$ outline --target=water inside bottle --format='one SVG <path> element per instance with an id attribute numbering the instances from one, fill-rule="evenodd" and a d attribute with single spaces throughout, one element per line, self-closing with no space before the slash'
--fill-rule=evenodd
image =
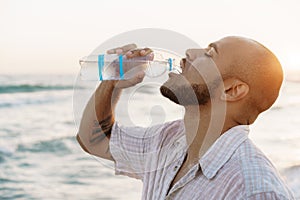
<path id="1" fill-rule="evenodd" d="M 81 59 L 80 62 L 81 67 L 81 71 L 80 75 L 82 80 L 114 80 L 129 79 L 134 77 L 139 71 L 144 71 L 146 76 L 152 78 L 160 76 L 167 72 L 172 71 L 180 71 L 179 62 L 179 58 L 169 58 L 167 59 L 162 56 L 162 54 L 156 52 L 151 56 L 137 57 L 129 59 L 125 56 L 120 56 L 116 54 L 109 54 L 101 55 L 102 61 L 98 55 L 90 55 Z"/>

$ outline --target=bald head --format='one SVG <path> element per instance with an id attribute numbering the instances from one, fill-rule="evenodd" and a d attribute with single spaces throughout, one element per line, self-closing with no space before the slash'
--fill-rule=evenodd
<path id="1" fill-rule="evenodd" d="M 214 60 L 219 67 L 224 80 L 231 78 L 236 78 L 246 83 L 249 87 L 248 93 L 245 97 L 243 106 L 248 110 L 252 110 L 258 114 L 268 109 L 275 101 L 277 99 L 283 78 L 283 74 L 280 62 L 271 51 L 261 44 L 251 39 L 240 37 L 226 37 L 216 42 L 219 54 Z M 258 116 L 254 117 L 254 119 Z"/>

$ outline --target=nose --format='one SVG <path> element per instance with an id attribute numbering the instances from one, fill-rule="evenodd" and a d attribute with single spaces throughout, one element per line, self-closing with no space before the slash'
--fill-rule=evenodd
<path id="1" fill-rule="evenodd" d="M 194 60 L 198 57 L 204 55 L 205 51 L 205 49 L 187 49 L 186 52 L 186 58 L 189 60 Z"/>

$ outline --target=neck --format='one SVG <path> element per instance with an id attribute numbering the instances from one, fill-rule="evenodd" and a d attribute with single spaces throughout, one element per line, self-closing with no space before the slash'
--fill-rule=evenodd
<path id="1" fill-rule="evenodd" d="M 223 107 L 218 106 L 213 108 L 209 105 L 204 106 L 186 106 L 185 108 L 184 125 L 185 123 L 186 138 L 188 146 L 186 162 L 188 163 L 192 163 L 199 160 L 206 152 L 219 137 L 223 133 L 235 125 L 227 122 L 225 116 L 226 112 L 226 108 L 223 104 Z"/>

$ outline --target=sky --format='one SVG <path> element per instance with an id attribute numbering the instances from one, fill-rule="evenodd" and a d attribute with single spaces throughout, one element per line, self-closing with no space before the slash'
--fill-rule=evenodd
<path id="1" fill-rule="evenodd" d="M 269 48 L 277 55 L 285 70 L 300 69 L 300 52 L 299 48 L 300 40 L 300 29 L 299 25 L 300 17 L 300 1 L 294 0 L 253 0 L 249 1 L 237 0 L 193 0 L 166 1 L 159 0 L 143 1 L 131 0 L 123 1 L 109 0 L 105 1 L 99 0 L 0 0 L 0 24 L 1 28 L 0 35 L 0 74 L 17 74 L 24 73 L 37 74 L 44 73 L 55 74 L 78 73 L 80 69 L 78 61 L 82 57 L 88 55 L 99 45 L 110 38 L 124 32 L 142 28 L 158 28 L 171 30 L 182 34 L 197 42 L 200 46 L 204 46 L 225 36 L 232 35 L 238 35 L 252 38 L 260 42 Z"/>

